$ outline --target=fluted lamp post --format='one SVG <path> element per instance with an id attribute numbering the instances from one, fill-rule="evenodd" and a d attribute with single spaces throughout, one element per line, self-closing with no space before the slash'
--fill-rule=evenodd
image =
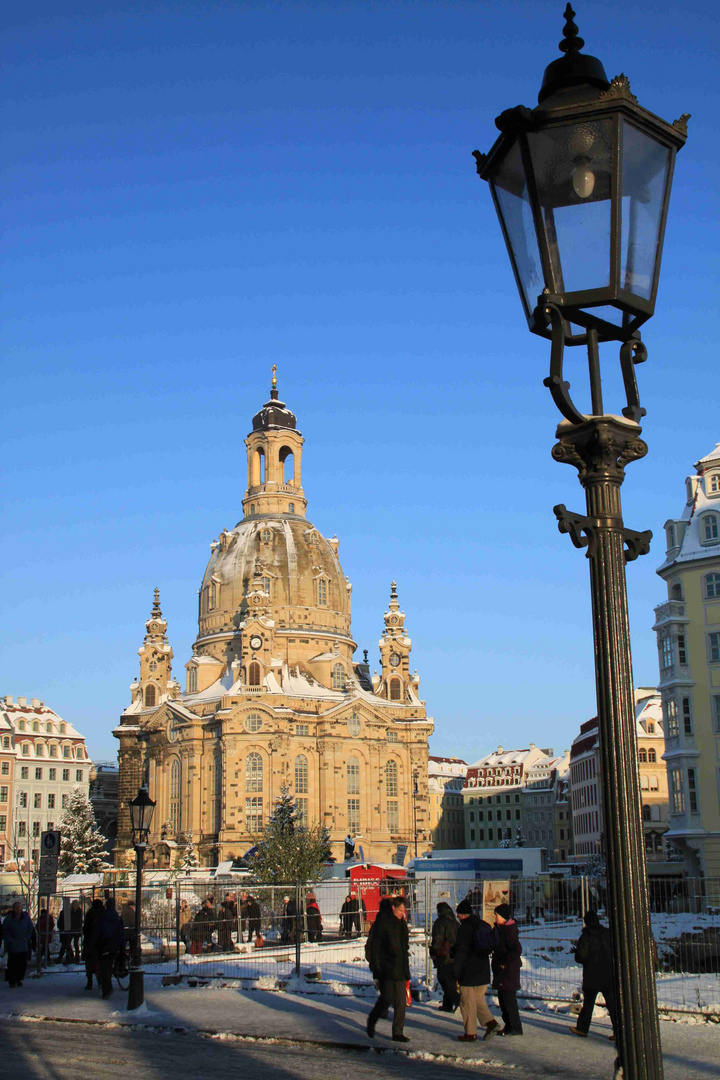
<path id="1" fill-rule="evenodd" d="M 569 512 L 562 504 L 554 508 L 561 533 L 568 533 L 575 547 L 585 548 L 590 568 L 608 885 L 608 913 L 614 941 L 618 1065 L 631 1080 L 659 1080 L 663 1074 L 657 1012 L 636 745 L 633 685 L 624 563 L 648 551 L 651 532 L 636 533 L 623 527 L 620 490 L 626 464 L 647 454 L 639 423 L 645 412 L 639 401 L 634 366 L 647 358 L 638 329 L 654 312 L 675 155 L 687 139 L 687 114 L 670 124 L 640 106 L 623 74 L 609 81 L 600 61 L 581 52 L 583 44 L 568 3 L 560 57 L 547 67 L 535 109 L 520 106 L 503 112 L 496 120 L 500 135 L 487 155 L 474 151 L 479 175 L 489 183 L 530 331 L 551 340 L 550 374 L 545 381 L 562 416 L 552 457 L 576 467 L 586 495 L 586 515 Z M 618 342 L 626 403 L 620 416 L 605 413 L 601 380 L 599 343 Z M 585 347 L 588 359 L 590 413 L 581 412 L 573 401 L 564 369 L 566 347 Z"/>
<path id="2" fill-rule="evenodd" d="M 139 789 L 137 797 L 129 802 L 133 844 L 136 854 L 136 886 L 134 939 L 129 980 L 128 1002 L 127 1007 L 128 1011 L 139 1008 L 144 1003 L 144 973 L 140 940 L 142 891 L 142 874 L 144 855 L 156 803 L 150 799 L 147 788 L 143 786 Z"/>

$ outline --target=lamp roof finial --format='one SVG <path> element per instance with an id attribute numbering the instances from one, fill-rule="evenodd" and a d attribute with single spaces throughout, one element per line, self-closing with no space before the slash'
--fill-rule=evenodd
<path id="1" fill-rule="evenodd" d="M 565 10 L 564 15 L 566 22 L 563 32 L 563 39 L 559 44 L 560 51 L 567 54 L 577 53 L 583 48 L 585 44 L 584 40 L 580 37 L 577 25 L 573 21 L 576 14 L 569 2 Z"/>

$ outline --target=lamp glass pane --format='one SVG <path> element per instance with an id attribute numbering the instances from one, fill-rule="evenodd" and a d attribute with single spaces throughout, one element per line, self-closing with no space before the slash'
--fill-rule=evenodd
<path id="1" fill-rule="evenodd" d="M 519 279 L 522 299 L 528 316 L 535 308 L 538 296 L 542 293 L 544 286 L 538 244 L 522 160 L 520 145 L 517 141 L 506 155 L 491 182 L 509 243 L 509 253 Z"/>
<path id="2" fill-rule="evenodd" d="M 553 275 L 552 290 L 559 294 L 607 288 L 610 282 L 611 186 L 611 125 L 609 120 L 565 124 L 527 134 Z"/>
<path id="3" fill-rule="evenodd" d="M 623 121 L 622 178 L 621 287 L 647 300 L 651 300 L 656 263 L 661 257 L 660 237 L 663 209 L 665 204 L 670 162 L 670 150 L 626 121 Z"/>

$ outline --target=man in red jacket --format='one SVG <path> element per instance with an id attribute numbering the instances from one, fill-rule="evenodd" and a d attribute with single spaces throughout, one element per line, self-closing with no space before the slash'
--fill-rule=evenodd
<path id="1" fill-rule="evenodd" d="M 498 1001 L 505 1027 L 496 1034 L 503 1036 L 523 1036 L 523 1030 L 515 994 L 520 988 L 520 974 L 522 949 L 519 939 L 517 924 L 511 916 L 511 910 L 509 904 L 503 903 L 494 908 L 495 924 L 498 935 L 498 944 L 492 956 L 493 987 L 498 993 Z"/>

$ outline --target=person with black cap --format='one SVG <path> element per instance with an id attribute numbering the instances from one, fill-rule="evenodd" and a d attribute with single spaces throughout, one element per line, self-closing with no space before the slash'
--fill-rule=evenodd
<path id="1" fill-rule="evenodd" d="M 609 929 L 601 924 L 596 911 L 588 910 L 584 917 L 584 928 L 575 950 L 575 961 L 583 965 L 583 1003 L 576 1026 L 569 1029 L 574 1036 L 587 1037 L 591 1022 L 594 1006 L 598 993 L 603 995 L 613 1028 L 613 1034 L 610 1038 L 615 1039 L 616 1023 L 616 1012 L 613 980 L 612 941 Z"/>
<path id="2" fill-rule="evenodd" d="M 447 902 L 442 901 L 437 904 L 437 917 L 433 925 L 430 949 L 430 955 L 436 969 L 438 985 L 443 989 L 443 1000 L 439 1010 L 447 1012 L 455 1012 L 461 1003 L 457 982 L 453 974 L 451 952 L 452 947 L 455 943 L 459 926 L 451 907 Z"/>
<path id="3" fill-rule="evenodd" d="M 403 1031 L 406 1011 L 406 984 L 410 981 L 409 958 L 409 933 L 406 920 L 405 898 L 401 896 L 392 899 L 388 908 L 378 914 L 368 941 L 368 959 L 373 977 L 379 988 L 379 996 L 367 1020 L 366 1030 L 369 1037 L 374 1038 L 377 1021 L 388 1013 L 389 1008 L 393 1007 L 392 1040 L 404 1044 L 410 1041 Z"/>
<path id="4" fill-rule="evenodd" d="M 523 1036 L 523 1030 L 517 1003 L 516 994 L 520 987 L 520 976 L 522 947 L 520 943 L 517 924 L 512 917 L 510 907 L 506 902 L 494 907 L 496 932 L 498 936 L 498 944 L 492 958 L 493 988 L 498 992 L 498 1001 L 505 1027 L 496 1034 L 503 1036 Z"/>
<path id="5" fill-rule="evenodd" d="M 458 981 L 460 992 L 460 1008 L 464 1026 L 464 1034 L 457 1037 L 459 1041 L 477 1041 L 477 1021 L 485 1026 L 483 1042 L 493 1037 L 499 1025 L 490 1012 L 485 997 L 490 980 L 490 955 L 497 943 L 497 935 L 493 928 L 474 914 L 471 902 L 467 897 L 457 905 L 456 912 L 460 923 L 455 944 L 451 950 L 453 974 Z"/>

